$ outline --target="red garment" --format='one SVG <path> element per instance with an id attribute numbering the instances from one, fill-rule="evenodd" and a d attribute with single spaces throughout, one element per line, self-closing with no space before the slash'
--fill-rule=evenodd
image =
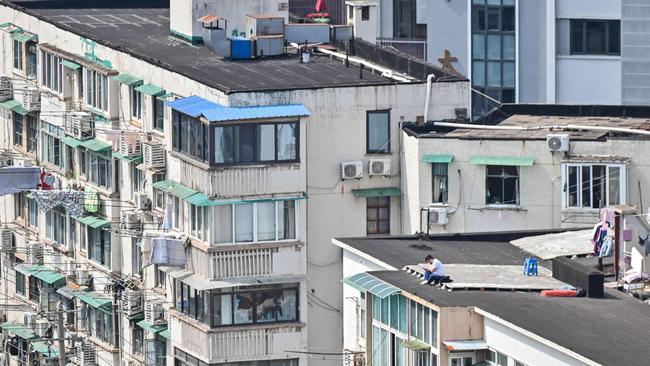
<path id="1" fill-rule="evenodd" d="M 317 0 L 316 4 L 315 9 L 317 12 L 323 12 L 325 9 L 325 1 L 323 0 Z"/>

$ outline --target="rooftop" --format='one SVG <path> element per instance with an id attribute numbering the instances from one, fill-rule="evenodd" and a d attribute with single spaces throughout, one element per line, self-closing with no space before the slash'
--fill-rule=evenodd
<path id="1" fill-rule="evenodd" d="M 475 307 L 603 365 L 647 365 L 646 339 L 650 325 L 650 313 L 648 305 L 628 297 L 620 292 L 606 289 L 605 299 L 583 298 L 562 298 L 542 297 L 538 293 L 477 291 L 449 291 L 430 286 L 422 286 L 415 277 L 402 271 L 378 271 L 371 274 L 389 284 L 441 307 Z"/>
<path id="2" fill-rule="evenodd" d="M 557 133 L 568 134 L 572 140 L 592 141 L 597 140 L 606 140 L 611 137 L 623 137 L 648 138 L 643 136 L 617 131 L 583 129 L 579 127 L 604 127 L 621 128 L 650 131 L 650 107 L 642 106 L 603 106 L 581 105 L 529 105 L 523 104 L 517 105 L 505 104 L 493 110 L 476 124 L 504 127 L 516 127 L 522 129 L 478 129 L 445 127 L 437 126 L 433 123 L 419 125 L 411 123 L 404 126 L 404 130 L 410 135 L 422 138 L 494 139 L 513 140 L 546 140 L 546 136 L 550 133 Z"/>
<path id="3" fill-rule="evenodd" d="M 116 2 L 125 7 L 119 8 L 109 2 L 96 0 L 91 3 L 97 7 L 79 5 L 79 1 L 0 0 L 0 4 L 16 8 L 61 28 L 151 63 L 227 93 L 254 91 L 262 91 L 391 85 L 398 81 L 371 72 L 368 68 L 362 71 L 357 65 L 350 64 L 347 68 L 342 62 L 323 55 L 312 57 L 312 62 L 301 64 L 297 55 L 288 55 L 269 58 L 237 61 L 222 58 L 203 45 L 194 46 L 171 36 L 169 29 L 169 8 L 164 6 L 151 6 L 151 1 L 135 1 L 129 6 L 125 6 L 123 1 Z M 137 7 L 141 4 L 151 7 Z"/>

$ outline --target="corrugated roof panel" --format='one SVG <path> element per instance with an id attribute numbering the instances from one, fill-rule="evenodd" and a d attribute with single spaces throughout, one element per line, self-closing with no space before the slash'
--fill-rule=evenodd
<path id="1" fill-rule="evenodd" d="M 142 84 L 134 89 L 144 94 L 146 94 L 152 96 L 157 96 L 163 94 L 164 94 L 164 90 L 160 87 L 157 86 L 153 84 Z"/>
<path id="2" fill-rule="evenodd" d="M 112 79 L 128 86 L 137 86 L 141 84 L 142 84 L 143 80 L 140 78 L 136 76 L 126 73 L 121 73 Z"/>
<path id="3" fill-rule="evenodd" d="M 211 23 L 217 21 L 218 19 L 222 19 L 219 17 L 214 15 L 208 14 L 198 19 L 198 22 L 205 23 Z"/>
<path id="4" fill-rule="evenodd" d="M 302 104 L 298 104 L 294 105 L 261 106 L 253 107 L 223 107 L 216 109 L 206 109 L 201 111 L 202 115 L 211 122 L 217 122 L 243 120 L 276 118 L 291 117 L 298 117 L 309 116 L 310 114 L 309 110 Z"/>
<path id="5" fill-rule="evenodd" d="M 177 111 L 190 116 L 196 118 L 200 116 L 202 110 L 210 110 L 216 108 L 223 108 L 223 106 L 213 102 L 207 100 L 198 96 L 190 96 L 190 97 L 174 100 L 176 101 L 166 102 L 165 105 Z"/>

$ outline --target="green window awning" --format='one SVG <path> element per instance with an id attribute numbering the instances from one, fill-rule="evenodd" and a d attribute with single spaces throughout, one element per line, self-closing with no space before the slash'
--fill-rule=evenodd
<path id="1" fill-rule="evenodd" d="M 21 105 L 12 109 L 12 111 L 19 114 L 23 116 L 27 115 L 29 112 L 29 111 L 23 108 L 22 105 Z"/>
<path id="2" fill-rule="evenodd" d="M 425 351 L 430 350 L 431 346 L 419 340 L 415 339 L 409 339 L 411 340 L 401 342 L 403 343 L 400 344 L 405 348 L 415 351 Z"/>
<path id="3" fill-rule="evenodd" d="M 141 156 L 129 157 L 124 155 L 119 152 L 113 152 L 113 157 L 114 157 L 120 160 L 125 161 L 128 163 L 139 163 L 143 161 L 143 157 Z"/>
<path id="4" fill-rule="evenodd" d="M 169 92 L 167 92 L 161 95 L 156 96 L 156 99 L 163 101 L 169 101 L 172 99 L 173 95 L 173 93 Z"/>
<path id="5" fill-rule="evenodd" d="M 206 194 L 199 192 L 184 199 L 185 201 L 196 206 L 213 206 L 237 204 L 241 204 L 265 202 L 285 201 L 294 200 L 303 200 L 308 198 L 306 194 L 304 193 L 294 196 L 272 197 L 250 198 L 222 199 L 211 200 Z"/>
<path id="6" fill-rule="evenodd" d="M 48 346 L 47 342 L 43 341 L 36 341 L 31 343 L 33 350 L 46 357 L 58 357 L 58 355 L 57 346 L 53 344 Z"/>
<path id="7" fill-rule="evenodd" d="M 447 154 L 425 154 L 422 158 L 422 162 L 429 163 L 450 163 L 453 159 L 453 155 Z"/>
<path id="8" fill-rule="evenodd" d="M 108 220 L 92 215 L 87 215 L 77 218 L 77 221 L 90 227 L 96 229 L 101 228 L 110 227 L 110 223 Z"/>
<path id="9" fill-rule="evenodd" d="M 126 73 L 120 73 L 120 74 L 114 77 L 113 76 L 113 80 L 126 85 L 129 86 L 138 86 L 143 83 L 142 79 L 136 76 Z"/>
<path id="10" fill-rule="evenodd" d="M 352 192 L 355 197 L 359 198 L 372 197 L 395 196 L 400 196 L 401 192 L 399 188 L 391 187 L 381 188 L 357 189 L 353 189 Z"/>
<path id="11" fill-rule="evenodd" d="M 1 328 L 9 332 L 14 334 L 19 337 L 26 340 L 31 340 L 37 338 L 36 333 L 35 335 L 34 330 L 28 327 L 21 323 L 17 323 L 10 321 L 0 324 L 0 328 Z"/>
<path id="12" fill-rule="evenodd" d="M 109 143 L 102 141 L 98 139 L 90 139 L 82 142 L 81 145 L 82 146 L 92 151 L 97 152 L 102 152 L 106 150 L 111 149 L 112 145 Z"/>
<path id="13" fill-rule="evenodd" d="M 62 138 L 61 137 L 61 142 L 71 147 L 76 148 L 82 145 L 84 141 L 76 139 L 70 136 L 66 136 Z"/>
<path id="14" fill-rule="evenodd" d="M 13 39 L 21 43 L 34 42 L 38 41 L 38 36 L 35 34 L 27 32 L 17 32 L 12 34 Z"/>
<path id="15" fill-rule="evenodd" d="M 170 328 L 167 328 L 159 333 L 160 336 L 169 340 L 171 340 L 171 333 L 169 329 Z"/>
<path id="16" fill-rule="evenodd" d="M 139 321 L 135 324 L 144 329 L 152 332 L 156 334 L 160 333 L 166 330 L 167 330 L 167 325 L 154 325 L 149 323 L 144 320 Z"/>
<path id="17" fill-rule="evenodd" d="M 214 202 L 210 200 L 208 196 L 203 193 L 199 192 L 197 193 L 192 195 L 186 198 L 185 201 L 193 205 L 198 206 L 212 206 Z"/>
<path id="18" fill-rule="evenodd" d="M 343 282 L 363 292 L 369 292 L 378 297 L 382 298 L 382 299 L 394 294 L 401 293 L 400 289 L 389 284 L 367 273 L 359 273 L 343 279 Z"/>
<path id="19" fill-rule="evenodd" d="M 99 293 L 92 292 L 86 291 L 75 291 L 73 296 L 88 305 L 96 309 L 107 311 L 112 311 L 112 300 L 108 298 L 101 297 Z"/>
<path id="20" fill-rule="evenodd" d="M 62 65 L 70 69 L 75 70 L 76 70 L 82 67 L 78 64 L 74 62 L 68 60 L 64 60 L 60 63 L 62 63 Z"/>
<path id="21" fill-rule="evenodd" d="M 153 184 L 153 187 L 167 193 L 169 193 L 179 198 L 184 199 L 198 193 L 198 192 L 191 189 L 179 183 L 175 182 L 171 180 L 163 180 L 165 181 L 160 181 Z"/>
<path id="22" fill-rule="evenodd" d="M 535 158 L 533 157 L 523 157 L 501 156 L 472 156 L 470 159 L 470 164 L 479 165 L 490 165 L 513 166 L 532 166 L 534 162 Z"/>
<path id="23" fill-rule="evenodd" d="M 13 99 L 8 100 L 3 102 L 0 102 L 0 108 L 3 109 L 12 111 L 18 107 L 21 107 L 22 109 L 22 103 L 19 102 Z"/>
<path id="24" fill-rule="evenodd" d="M 62 284 L 65 282 L 65 276 L 52 268 L 44 265 L 35 265 L 33 266 L 24 267 L 22 272 L 31 276 L 33 276 L 50 285 L 54 285 L 59 283 Z"/>
<path id="25" fill-rule="evenodd" d="M 147 95 L 153 96 L 157 96 L 163 94 L 164 94 L 164 90 L 161 88 L 155 85 L 151 84 L 144 84 L 135 88 L 135 90 Z"/>

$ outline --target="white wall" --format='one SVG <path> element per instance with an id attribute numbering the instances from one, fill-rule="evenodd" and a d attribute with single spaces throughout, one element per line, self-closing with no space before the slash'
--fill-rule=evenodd
<path id="1" fill-rule="evenodd" d="M 557 86 L 558 90 L 557 103 L 562 104 L 594 104 L 621 105 L 621 59 L 617 56 L 557 56 Z"/>
<path id="2" fill-rule="evenodd" d="M 622 7 L 621 4 L 621 0 L 583 0 L 579 1 L 571 0 L 556 0 L 556 18 L 572 18 L 595 19 L 620 19 Z"/>
<path id="3" fill-rule="evenodd" d="M 572 366 L 589 365 L 584 362 L 559 351 L 532 338 L 527 335 L 505 326 L 485 316 L 484 321 L 484 327 L 485 340 L 490 348 L 494 349 L 529 366 Z"/>

